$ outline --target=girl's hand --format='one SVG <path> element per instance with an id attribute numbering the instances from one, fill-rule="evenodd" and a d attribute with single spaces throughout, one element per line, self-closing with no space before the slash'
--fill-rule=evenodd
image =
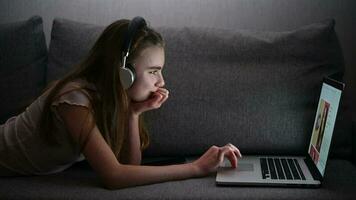
<path id="1" fill-rule="evenodd" d="M 130 107 L 132 114 L 137 115 L 139 115 L 144 112 L 155 109 L 160 108 L 163 103 L 167 100 L 169 95 L 169 91 L 167 89 L 163 88 L 159 88 L 157 91 L 152 93 L 150 97 L 146 100 L 141 102 L 131 102 Z"/>
<path id="2" fill-rule="evenodd" d="M 242 156 L 239 150 L 233 145 L 229 143 L 229 144 L 226 145 L 222 147 L 213 146 L 208 150 L 198 159 L 192 163 L 194 167 L 195 166 L 197 173 L 198 176 L 205 176 L 213 172 L 216 172 L 220 164 L 223 163 L 225 155 L 229 160 L 233 168 L 236 168 L 237 166 L 238 159 L 242 157 Z"/>

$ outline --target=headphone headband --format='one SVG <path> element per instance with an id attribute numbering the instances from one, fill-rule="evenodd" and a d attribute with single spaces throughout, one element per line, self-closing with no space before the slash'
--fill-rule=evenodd
<path id="1" fill-rule="evenodd" d="M 129 53 L 132 41 L 134 37 L 138 31 L 141 28 L 146 26 L 146 22 L 142 17 L 138 16 L 134 18 L 130 21 L 130 22 L 128 26 L 128 30 L 126 32 L 124 40 L 123 53 L 123 55 L 127 57 Z"/>
<path id="2" fill-rule="evenodd" d="M 126 59 L 128 58 L 132 40 L 140 29 L 144 27 L 146 27 L 146 23 L 144 19 L 143 18 L 138 16 L 138 17 L 133 18 L 130 22 L 128 26 L 128 28 L 124 36 L 123 46 L 122 53 L 122 65 L 119 70 L 120 70 L 120 80 L 122 85 L 124 89 L 126 89 L 130 88 L 133 83 L 134 83 L 136 75 L 135 70 L 129 63 L 126 63 Z"/>

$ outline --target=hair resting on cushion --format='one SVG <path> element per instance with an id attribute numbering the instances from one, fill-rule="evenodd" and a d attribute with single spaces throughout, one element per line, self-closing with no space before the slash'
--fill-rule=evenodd
<path id="1" fill-rule="evenodd" d="M 77 88 L 75 89 L 87 91 L 87 95 L 90 101 L 90 108 L 94 118 L 91 130 L 96 124 L 105 140 L 111 148 L 118 159 L 124 143 L 128 129 L 129 99 L 119 79 L 119 68 L 122 64 L 122 51 L 124 34 L 128 28 L 129 20 L 122 19 L 114 22 L 105 29 L 95 43 L 86 58 L 73 68 L 74 69 L 61 79 L 53 83 L 47 90 L 49 94 L 45 102 L 44 108 L 39 125 L 40 129 L 40 133 L 46 141 L 55 144 L 59 144 L 53 133 L 53 123 L 54 115 L 51 111 L 51 103 L 60 97 L 59 92 L 67 83 L 76 79 L 84 79 L 96 86 L 97 91 L 94 93 L 87 88 Z M 137 33 L 133 38 L 130 51 L 129 62 L 136 58 L 145 48 L 152 46 L 158 46 L 164 48 L 165 44 L 160 34 L 148 27 L 143 27 Z M 149 143 L 149 136 L 144 124 L 143 114 L 139 118 L 139 131 L 142 150 L 148 147 Z M 86 137 L 80 137 L 81 149 L 83 149 L 90 135 L 87 133 L 80 133 Z"/>

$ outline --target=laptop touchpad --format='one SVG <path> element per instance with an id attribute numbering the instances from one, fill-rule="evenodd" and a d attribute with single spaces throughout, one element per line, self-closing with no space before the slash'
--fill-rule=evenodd
<path id="1" fill-rule="evenodd" d="M 239 163 L 237 166 L 237 170 L 240 171 L 252 171 L 254 170 L 253 165 L 254 164 L 248 163 Z"/>
<path id="2" fill-rule="evenodd" d="M 254 168 L 252 163 L 238 163 L 237 168 L 236 170 L 239 171 L 254 171 Z M 227 164 L 220 167 L 222 169 L 233 169 L 230 164 Z"/>

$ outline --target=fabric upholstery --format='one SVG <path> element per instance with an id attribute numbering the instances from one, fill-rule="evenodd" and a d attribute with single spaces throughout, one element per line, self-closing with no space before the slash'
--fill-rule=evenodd
<path id="1" fill-rule="evenodd" d="M 321 87 L 322 77 L 334 74 L 342 75 L 344 66 L 342 52 L 334 28 L 335 23 L 332 19 L 309 25 L 295 30 L 283 32 L 259 32 L 236 30 L 225 30 L 201 28 L 187 28 L 183 29 L 165 28 L 160 30 L 166 40 L 166 66 L 164 70 L 167 88 L 171 91 L 169 101 L 160 109 L 150 113 L 152 142 L 151 149 L 146 153 L 150 155 L 163 154 L 192 154 L 201 153 L 213 144 L 223 145 L 230 142 L 239 147 L 242 153 L 272 154 L 276 153 L 291 154 L 303 154 L 306 150 L 310 137 Z M 345 126 L 336 126 L 335 131 L 336 139 L 333 151 L 338 156 L 350 155 L 351 150 L 350 139 L 350 122 Z"/>
<path id="2" fill-rule="evenodd" d="M 151 139 L 151 144 L 144 157 L 153 156 L 200 154 L 213 144 L 220 145 L 231 142 L 237 145 L 243 153 L 287 153 L 300 154 L 306 148 L 315 114 L 322 76 L 333 74 L 343 76 L 343 60 L 341 51 L 334 29 L 335 21 L 329 20 L 286 32 L 259 32 L 202 28 L 184 28 L 162 27 L 158 29 L 166 40 L 166 64 L 163 71 L 170 94 L 169 100 L 158 110 L 149 112 L 147 116 Z M 39 176 L 0 178 L 0 199 L 354 199 L 356 195 L 356 167 L 349 161 L 342 159 L 329 159 L 322 187 L 318 189 L 253 187 L 216 187 L 215 182 L 215 173 L 210 176 L 179 181 L 173 181 L 112 191 L 104 188 L 97 175 L 86 162 L 79 163 L 67 170 L 53 175 Z M 41 20 L 37 16 L 27 21 L 13 24 L 0 25 L 0 88 L 4 91 L 0 99 L 1 117 L 6 113 L 11 113 L 11 107 L 16 108 L 22 104 L 15 104 L 20 98 L 29 99 L 27 91 L 38 91 L 30 88 L 46 72 L 48 82 L 61 76 L 68 71 L 85 56 L 104 27 L 62 19 L 55 19 L 53 23 L 47 72 L 43 69 L 36 71 L 37 64 L 25 65 L 37 59 L 39 64 L 46 53 Z M 335 140 L 331 153 L 336 157 L 351 157 L 352 139 L 349 117 L 343 112 L 348 110 L 349 100 L 346 94 L 342 100 L 335 129 Z M 356 124 L 354 123 L 354 142 L 356 137 Z M 38 39 L 27 39 L 28 34 Z M 17 28 L 24 31 L 8 31 Z M 16 70 L 10 66 L 20 66 Z M 21 70 L 27 71 L 24 77 Z M 9 71 L 14 74 L 10 76 Z"/>
<path id="3" fill-rule="evenodd" d="M 321 81 L 324 76 L 335 75 L 342 76 L 344 69 L 342 52 L 334 28 L 335 20 L 326 20 L 321 22 L 302 27 L 298 29 L 284 32 L 260 32 L 244 30 L 227 30 L 208 28 L 183 28 L 163 27 L 157 28 L 166 41 L 166 63 L 163 72 L 165 78 L 166 86 L 170 91 L 170 98 L 160 109 L 147 113 L 148 124 L 151 137 L 151 144 L 145 154 L 149 156 L 192 155 L 201 154 L 212 145 L 223 145 L 230 142 L 238 146 L 243 153 L 268 153 L 303 154 L 306 150 L 309 141 L 321 85 Z M 64 19 L 54 19 L 49 54 L 48 81 L 68 71 L 85 56 L 105 27 L 87 24 Z M 336 137 L 331 154 L 338 157 L 350 157 L 352 153 L 351 140 L 351 124 L 343 114 L 339 114 L 335 132 Z"/>
<path id="4" fill-rule="evenodd" d="M 45 84 L 45 73 L 47 62 L 47 50 L 45 38 L 43 30 L 43 25 L 42 18 L 38 16 L 33 17 L 24 21 L 9 23 L 0 25 L 0 89 L 1 93 L 0 100 L 0 124 L 1 124 L 10 117 L 18 114 L 23 111 L 26 106 L 40 94 Z"/>
<path id="5" fill-rule="evenodd" d="M 184 199 L 231 199 L 235 200 L 244 199 L 254 200 L 261 199 L 286 199 L 290 200 L 309 199 L 317 200 L 338 199 L 355 199 L 356 193 L 355 189 L 356 185 L 356 173 L 355 166 L 348 161 L 342 160 L 331 160 L 328 166 L 322 187 L 318 189 L 294 188 L 245 187 L 224 187 L 215 185 L 215 174 L 207 177 L 161 183 L 117 190 L 109 190 L 104 188 L 94 172 L 84 164 L 80 164 L 70 169 L 55 175 L 26 177 L 4 178 L 0 179 L 0 194 L 3 199 L 101 199 L 156 199 L 169 199 L 173 200 Z"/>
<path id="6" fill-rule="evenodd" d="M 47 83 L 48 83 L 59 78 L 71 69 L 80 61 L 85 57 L 101 32 L 103 31 L 104 27 L 72 21 L 63 19 L 55 19 L 52 26 L 51 39 L 49 47 L 49 56 L 47 76 Z"/>

